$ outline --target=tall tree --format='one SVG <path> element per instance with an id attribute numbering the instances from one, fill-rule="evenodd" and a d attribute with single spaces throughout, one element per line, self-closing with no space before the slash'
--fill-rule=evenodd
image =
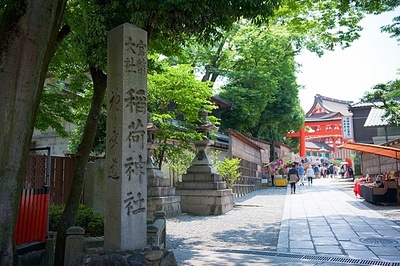
<path id="1" fill-rule="evenodd" d="M 187 60 L 197 66 L 198 72 L 203 74 L 203 80 L 214 80 L 218 77 L 223 77 L 224 84 L 219 95 L 235 103 L 236 109 L 224 113 L 221 123 L 221 130 L 231 128 L 255 137 L 260 137 L 268 141 L 277 140 L 282 141 L 287 131 L 300 128 L 304 120 L 304 114 L 301 110 L 298 98 L 298 87 L 295 76 L 296 68 L 294 58 L 295 52 L 292 47 L 291 36 L 281 27 L 257 26 L 245 20 L 235 24 L 232 30 L 225 33 L 223 38 L 216 45 L 202 46 L 196 43 L 188 46 L 180 60 Z"/>
<path id="2" fill-rule="evenodd" d="M 265 132 L 269 132 L 275 127 L 279 126 L 279 130 L 275 130 L 275 134 L 266 140 L 282 140 L 287 131 L 299 129 L 304 121 L 300 114 L 302 114 L 298 98 L 298 85 L 296 84 L 294 54 L 290 40 L 284 31 L 275 31 L 267 28 L 261 29 L 252 25 L 243 25 L 232 39 L 229 58 L 233 58 L 226 74 L 228 81 L 219 95 L 234 102 L 237 108 L 223 116 L 221 124 L 222 128 L 233 128 L 256 137 L 265 137 L 270 136 Z M 296 118 L 293 114 L 299 114 Z"/>
<path id="3" fill-rule="evenodd" d="M 107 31 L 127 21 L 147 31 L 150 49 L 155 49 L 166 53 L 170 53 L 189 36 L 197 35 L 201 41 L 209 42 L 219 37 L 220 29 L 231 27 L 233 22 L 243 17 L 260 22 L 267 20 L 280 1 L 268 1 L 256 0 L 250 1 L 242 0 L 233 2 L 228 0 L 218 1 L 194 2 L 145 0 L 139 1 L 120 1 L 110 4 L 101 0 L 70 0 L 67 16 L 67 21 L 72 30 L 72 36 L 77 44 L 72 46 L 80 52 L 84 61 L 90 70 L 92 77 L 94 91 L 92 105 L 82 135 L 82 140 L 77 149 L 77 162 L 75 166 L 73 179 L 67 202 L 57 236 L 55 264 L 62 264 L 64 257 L 66 231 L 69 227 L 74 225 L 79 204 L 79 199 L 82 192 L 84 170 L 89 157 L 101 111 L 101 105 L 106 88 L 106 47 Z"/>
<path id="4" fill-rule="evenodd" d="M 48 64 L 56 44 L 68 31 L 68 27 L 63 27 L 57 35 L 67 0 L 52 1 L 48 0 L 1 0 L 0 7 L 0 83 L 3 84 L 0 99 L 0 121 L 3 126 L 0 130 L 0 142 L 3 152 L 0 158 L 0 195 L 2 211 L 0 215 L 0 250 L 1 265 L 8 265 L 13 262 L 12 247 L 12 233 L 17 214 L 23 174 L 30 141 Z M 69 3 L 75 4 L 76 10 L 71 9 L 72 13 L 79 12 L 81 7 L 97 12 L 95 23 L 88 25 L 92 29 L 100 29 L 100 31 L 86 31 L 91 37 L 98 36 L 99 38 L 89 38 L 92 42 L 90 46 L 82 45 L 93 58 L 105 58 L 105 47 L 106 32 L 120 23 L 128 21 L 146 30 L 153 46 L 166 52 L 172 52 L 176 44 L 181 44 L 187 36 L 198 35 L 205 42 L 213 42 L 217 40 L 221 29 L 229 29 L 233 22 L 243 17 L 261 23 L 269 19 L 281 1 L 248 0 L 194 1 L 173 0 L 169 1 L 148 0 L 107 2 L 103 0 L 89 1 L 70 0 Z M 97 80 L 99 85 L 104 84 L 104 64 L 92 60 L 86 69 L 94 75 L 93 80 Z M 338 1 L 351 4 L 365 3 L 369 6 L 378 3 L 378 8 L 384 3 L 394 3 L 398 5 L 397 1 Z M 96 125 L 99 110 L 93 110 L 91 118 Z M 82 165 L 86 163 L 84 159 L 86 151 L 81 151 Z M 98 100 L 102 90 L 95 90 L 99 95 L 94 96 Z M 82 12 L 81 19 L 87 19 Z M 82 139 L 90 141 L 90 136 Z M 82 150 L 90 145 L 82 145 Z"/>
<path id="5" fill-rule="evenodd" d="M 19 209 L 19 204 L 23 178 L 25 174 L 25 164 L 29 149 L 36 116 L 49 62 L 53 55 L 57 44 L 63 37 L 64 31 L 59 31 L 64 10 L 66 4 L 66 0 L 55 1 L 51 0 L 35 1 L 10 0 L 0 2 L 0 81 L 1 85 L 0 102 L 0 145 L 2 150 L 0 157 L 0 265 L 14 265 L 17 260 L 14 252 L 15 248 L 13 244 L 13 233 Z"/>

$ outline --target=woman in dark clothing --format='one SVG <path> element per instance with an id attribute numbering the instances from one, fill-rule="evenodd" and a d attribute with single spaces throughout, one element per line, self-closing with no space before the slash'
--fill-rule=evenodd
<path id="1" fill-rule="evenodd" d="M 297 169 L 295 168 L 295 164 L 293 164 L 291 169 L 288 172 L 288 180 L 290 184 L 291 188 L 291 194 L 295 194 L 296 188 L 296 184 L 299 180 L 299 175 Z"/>

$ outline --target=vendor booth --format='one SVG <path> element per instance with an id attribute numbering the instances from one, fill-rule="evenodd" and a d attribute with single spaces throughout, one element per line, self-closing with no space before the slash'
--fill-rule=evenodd
<path id="1" fill-rule="evenodd" d="M 272 185 L 279 187 L 286 187 L 287 185 L 287 176 L 283 173 L 285 173 L 285 168 L 288 167 L 294 163 L 299 163 L 300 161 L 300 157 L 299 157 L 293 153 L 289 153 L 274 161 L 269 164 L 269 166 L 274 172 L 274 184 Z"/>
<path id="2" fill-rule="evenodd" d="M 322 166 L 325 165 L 325 166 L 329 165 L 330 161 L 326 158 L 325 157 L 309 156 L 305 156 L 300 158 L 300 162 L 302 163 L 305 168 L 309 165 L 318 165 Z"/>
<path id="3" fill-rule="evenodd" d="M 400 149 L 392 147 L 368 144 L 357 143 L 353 142 L 349 142 L 339 147 L 342 148 L 362 152 L 363 170 L 365 177 L 357 178 L 354 185 L 354 192 L 356 196 L 360 196 L 370 203 L 379 204 L 393 204 L 400 203 L 400 183 L 399 172 Z M 381 164 L 386 161 L 384 168 Z M 381 159 L 380 156 L 382 156 L 387 159 Z"/>

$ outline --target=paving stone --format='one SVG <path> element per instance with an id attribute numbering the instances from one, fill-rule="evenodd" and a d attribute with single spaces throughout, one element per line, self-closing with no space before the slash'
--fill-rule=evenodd
<path id="1" fill-rule="evenodd" d="M 343 253 L 341 249 L 340 249 L 338 245 L 315 245 L 315 247 L 317 254 L 329 254 L 342 255 Z"/>
<path id="2" fill-rule="evenodd" d="M 386 218 L 389 209 L 376 206 L 371 206 L 362 199 L 355 199 L 351 189 L 344 190 L 331 187 L 329 182 L 340 182 L 336 180 L 322 180 L 318 179 L 312 187 L 302 186 L 293 198 L 287 188 L 270 188 L 253 192 L 237 200 L 243 203 L 262 204 L 265 208 L 257 208 L 249 206 L 241 206 L 221 216 L 176 218 L 167 221 L 167 233 L 169 240 L 167 245 L 178 252 L 183 249 L 191 247 L 193 252 L 189 251 L 185 254 L 176 256 L 178 263 L 181 256 L 187 256 L 192 259 L 183 260 L 180 265 L 218 265 L 202 263 L 201 259 L 194 264 L 189 264 L 203 252 L 198 250 L 214 250 L 220 248 L 229 248 L 233 250 L 250 251 L 270 251 L 275 252 L 282 257 L 271 255 L 269 263 L 260 265 L 314 265 L 335 266 L 340 264 L 314 260 L 307 261 L 302 259 L 291 258 L 292 255 L 309 256 L 321 256 L 325 258 L 335 257 L 351 258 L 355 261 L 363 259 L 381 262 L 383 260 L 400 263 L 400 247 L 394 246 L 389 249 L 381 245 L 374 249 L 366 244 L 360 244 L 359 238 L 381 237 L 386 234 L 393 238 L 400 237 L 400 224 L 395 223 L 396 219 L 400 221 L 400 206 L 390 206 L 389 208 L 397 208 L 395 213 L 390 213 L 392 221 Z M 234 261 L 229 259 L 231 253 L 227 253 L 224 260 L 219 255 L 217 261 L 224 265 L 252 265 L 243 260 L 238 264 L 239 259 Z M 308 240 L 308 234 L 312 238 L 315 242 Z M 259 253 L 259 262 L 263 261 Z M 247 259 L 250 255 L 243 255 Z"/>

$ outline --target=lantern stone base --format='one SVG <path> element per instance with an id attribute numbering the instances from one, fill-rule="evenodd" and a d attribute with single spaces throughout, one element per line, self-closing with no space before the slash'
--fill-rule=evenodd
<path id="1" fill-rule="evenodd" d="M 223 214 L 233 209 L 234 204 L 235 200 L 235 196 L 231 189 L 213 190 L 182 190 L 178 189 L 177 193 L 181 198 L 181 208 L 182 212 L 195 215 L 218 215 Z"/>
<path id="2" fill-rule="evenodd" d="M 180 196 L 165 196 L 163 197 L 149 197 L 147 198 L 148 202 L 147 201 L 148 213 L 148 219 L 153 219 L 154 213 L 156 211 L 165 211 L 166 213 L 166 218 L 170 218 L 179 216 L 181 213 Z"/>
<path id="3" fill-rule="evenodd" d="M 170 182 L 168 178 L 148 178 L 147 199 L 147 209 L 148 207 L 147 215 L 148 215 L 147 219 L 154 219 L 154 211 L 166 211 L 166 218 L 170 218 L 175 217 L 181 215 L 180 197 L 176 195 L 174 187 L 169 186 Z"/>
<path id="4" fill-rule="evenodd" d="M 195 215 L 219 215 L 227 212 L 233 209 L 235 199 L 235 195 L 231 189 L 227 189 L 226 182 L 221 179 L 220 175 L 204 171 L 197 172 L 193 171 L 193 166 L 190 167 L 187 174 L 182 175 L 182 182 L 177 183 L 177 188 L 176 193 L 182 198 L 180 203 L 182 212 Z M 203 169 L 208 168 L 203 166 Z"/>

